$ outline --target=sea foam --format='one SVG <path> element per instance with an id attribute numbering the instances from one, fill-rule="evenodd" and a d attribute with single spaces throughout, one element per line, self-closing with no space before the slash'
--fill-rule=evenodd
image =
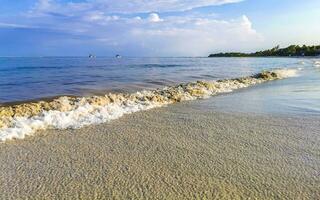
<path id="1" fill-rule="evenodd" d="M 281 69 L 273 70 L 273 72 L 277 74 L 280 79 L 282 79 L 292 77 L 297 77 L 298 75 L 298 71 L 304 69 L 302 68 L 298 68 L 298 70 L 296 69 Z"/>
<path id="2" fill-rule="evenodd" d="M 229 79 L 216 81 L 201 81 L 190 83 L 182 84 L 157 90 L 137 92 L 132 94 L 109 94 L 102 96 L 98 96 L 77 98 L 64 96 L 53 100 L 49 102 L 42 101 L 34 103 L 29 103 L 7 107 L 0 107 L 0 141 L 4 141 L 14 139 L 22 139 L 35 133 L 40 130 L 53 129 L 77 129 L 85 126 L 104 123 L 122 117 L 123 115 L 159 107 L 178 102 L 206 98 L 217 94 L 229 92 L 238 89 L 247 87 L 269 81 L 287 78 L 297 76 L 297 70 L 293 69 L 277 69 L 279 70 L 267 71 L 251 76 L 233 79 Z"/>

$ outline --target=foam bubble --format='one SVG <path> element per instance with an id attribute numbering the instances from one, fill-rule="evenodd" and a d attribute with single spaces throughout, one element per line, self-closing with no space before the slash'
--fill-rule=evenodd
<path id="1" fill-rule="evenodd" d="M 123 115 L 146 110 L 171 104 L 176 102 L 193 100 L 202 98 L 206 98 L 221 93 L 231 92 L 234 90 L 247 87 L 268 81 L 292 77 L 297 75 L 297 70 L 289 69 L 277 69 L 279 70 L 266 71 L 253 76 L 216 81 L 200 81 L 191 83 L 181 84 L 176 86 L 150 91 L 137 92 L 133 94 L 108 94 L 104 96 L 97 96 L 84 98 L 61 97 L 50 102 L 39 102 L 4 108 L 0 109 L 0 126 L 2 122 L 2 128 L 0 128 L 0 141 L 4 141 L 12 139 L 22 139 L 35 133 L 40 130 L 53 129 L 77 129 L 88 125 L 104 123 L 122 117 Z"/>

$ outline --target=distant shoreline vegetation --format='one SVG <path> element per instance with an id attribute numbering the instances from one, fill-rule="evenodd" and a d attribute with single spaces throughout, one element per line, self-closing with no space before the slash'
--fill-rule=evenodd
<path id="1" fill-rule="evenodd" d="M 273 48 L 268 50 L 260 51 L 253 53 L 246 53 L 234 52 L 224 53 L 210 54 L 209 57 L 288 57 L 293 56 L 293 57 L 314 56 L 320 56 L 320 45 L 318 46 L 308 46 L 304 45 L 302 46 L 296 45 L 292 45 L 286 48 L 280 48 L 280 46 L 277 46 Z"/>

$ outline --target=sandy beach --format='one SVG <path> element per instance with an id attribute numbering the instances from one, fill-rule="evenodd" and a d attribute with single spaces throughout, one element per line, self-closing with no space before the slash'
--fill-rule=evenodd
<path id="1" fill-rule="evenodd" d="M 77 130 L 55 130 L 40 132 L 36 135 L 22 140 L 9 141 L 0 144 L 0 199 L 6 199 L 250 199 L 320 199 L 320 161 L 319 118 L 301 118 L 277 117 L 238 113 L 238 114 L 215 112 L 206 107 L 208 100 L 198 101 L 176 104 L 143 112 L 131 114 L 105 124 L 87 127 Z"/>

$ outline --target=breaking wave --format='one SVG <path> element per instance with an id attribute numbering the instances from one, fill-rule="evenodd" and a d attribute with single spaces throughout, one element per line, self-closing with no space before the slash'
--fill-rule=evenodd
<path id="1" fill-rule="evenodd" d="M 4 141 L 14 139 L 22 139 L 40 130 L 53 129 L 76 129 L 90 125 L 104 123 L 119 118 L 124 115 L 157 107 L 159 107 L 178 102 L 206 98 L 217 94 L 229 92 L 238 89 L 243 88 L 269 81 L 292 77 L 297 75 L 297 70 L 291 69 L 278 69 L 280 70 L 265 71 L 252 76 L 244 77 L 240 78 L 215 81 L 200 81 L 173 86 L 155 90 L 138 92 L 131 94 L 108 94 L 104 96 L 82 97 L 69 97 L 65 96 L 49 101 L 42 101 L 11 106 L 4 107 L 0 107 L 0 141 Z"/>

